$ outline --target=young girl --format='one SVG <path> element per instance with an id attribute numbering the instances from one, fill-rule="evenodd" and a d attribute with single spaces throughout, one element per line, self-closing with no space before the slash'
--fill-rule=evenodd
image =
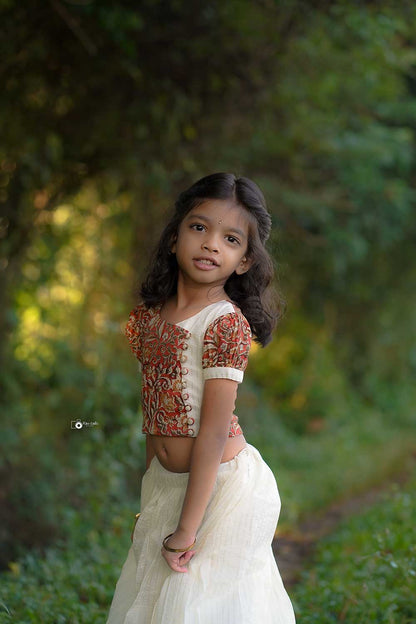
<path id="1" fill-rule="evenodd" d="M 252 334 L 263 347 L 270 339 L 277 315 L 271 304 L 269 289 L 272 276 L 272 264 L 264 246 L 270 232 L 271 222 L 262 193 L 256 184 L 247 178 L 219 172 L 202 178 L 180 195 L 175 205 L 175 213 L 163 232 L 149 273 L 141 288 L 142 303 L 133 308 L 126 327 L 126 334 L 133 352 L 140 362 L 142 373 L 143 431 L 146 435 L 147 469 L 142 480 L 141 511 L 132 535 L 132 543 L 115 590 L 107 624 L 293 624 L 295 620 L 291 603 L 283 586 L 271 547 L 280 509 L 280 500 L 274 476 L 258 451 L 246 441 L 234 411 L 237 388 L 246 367 Z"/>

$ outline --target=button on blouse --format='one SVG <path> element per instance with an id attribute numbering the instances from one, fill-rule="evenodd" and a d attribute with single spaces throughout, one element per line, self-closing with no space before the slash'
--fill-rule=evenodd
<path id="1" fill-rule="evenodd" d="M 220 301 L 208 306 L 192 317 L 174 325 L 160 318 L 159 308 L 146 308 L 144 304 L 137 305 L 130 314 L 125 330 L 131 349 L 141 363 L 142 371 L 142 392 L 143 432 L 158 435 L 195 437 L 198 433 L 204 383 L 207 379 L 226 378 L 241 382 L 246 367 L 251 340 L 250 326 L 240 310 L 227 301 Z M 228 436 L 238 435 L 242 433 L 237 416 L 233 415 Z"/>

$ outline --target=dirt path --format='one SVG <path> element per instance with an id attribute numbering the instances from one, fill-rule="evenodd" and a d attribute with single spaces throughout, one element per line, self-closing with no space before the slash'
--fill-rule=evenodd
<path id="1" fill-rule="evenodd" d="M 300 573 L 309 565 L 313 558 L 315 547 L 322 538 L 334 531 L 340 522 L 346 518 L 365 511 L 378 502 L 393 484 L 403 485 L 409 478 L 416 465 L 416 455 L 414 455 L 410 467 L 394 476 L 388 481 L 378 487 L 374 487 L 363 493 L 333 504 L 322 513 L 302 522 L 289 534 L 279 535 L 273 542 L 273 549 L 283 581 L 286 588 L 292 587 L 299 581 Z"/>

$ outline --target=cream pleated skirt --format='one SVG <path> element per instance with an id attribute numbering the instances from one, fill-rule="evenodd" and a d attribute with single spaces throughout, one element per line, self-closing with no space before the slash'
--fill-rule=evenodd
<path id="1" fill-rule="evenodd" d="M 163 468 L 155 456 L 142 480 L 141 514 L 136 524 L 133 540 L 116 587 L 108 618 L 107 624 L 293 624 L 295 620 L 292 605 L 283 585 L 272 551 L 271 545 L 280 512 L 280 499 L 274 475 L 257 450 L 249 444 L 234 459 L 220 465 L 213 492 L 197 536 L 196 553 L 188 565 L 188 574 L 171 571 L 161 554 L 162 539 L 175 530 L 180 515 L 189 473 L 173 473 Z"/>

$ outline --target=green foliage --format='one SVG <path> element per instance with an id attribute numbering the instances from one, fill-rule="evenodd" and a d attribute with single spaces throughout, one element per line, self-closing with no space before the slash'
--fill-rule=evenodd
<path id="1" fill-rule="evenodd" d="M 2 541 L 1 562 L 3 566 L 32 546 L 49 544 L 65 526 L 65 509 L 80 510 L 87 505 L 89 517 L 100 522 L 109 500 L 122 501 L 137 496 L 138 482 L 144 466 L 144 442 L 140 427 L 137 368 L 128 352 L 117 316 L 126 312 L 121 298 L 125 298 L 123 280 L 130 271 L 124 256 L 130 234 L 122 230 L 127 201 L 120 197 L 110 205 L 100 202 L 90 187 L 70 202 L 61 206 L 53 213 L 45 212 L 44 236 L 34 237 L 26 259 L 11 321 L 16 328 L 9 346 L 9 367 L 2 370 L 0 380 L 4 391 L 1 397 L 2 409 L 1 463 L 2 495 L 9 503 L 1 508 Z M 87 423 L 81 430 L 71 428 L 71 423 L 78 419 Z M 40 508 L 34 516 L 33 508 Z"/>
<path id="2" fill-rule="evenodd" d="M 413 385 L 401 386 L 401 393 L 393 400 L 391 396 L 390 411 L 385 413 L 377 409 L 366 406 L 352 396 L 326 418 L 310 422 L 314 425 L 301 434 L 294 432 L 292 427 L 285 424 L 284 420 L 254 384 L 247 380 L 239 392 L 237 409 L 247 440 L 258 448 L 276 476 L 282 500 L 282 512 L 278 527 L 292 526 L 307 518 L 309 513 L 316 513 L 328 507 L 332 501 L 345 499 L 352 495 L 362 492 L 374 485 L 380 486 L 390 475 L 406 468 L 408 460 L 416 446 L 414 423 L 415 390 Z"/>
<path id="3" fill-rule="evenodd" d="M 108 611 L 116 582 L 129 547 L 129 536 L 134 514 L 139 507 L 137 498 L 138 482 L 130 504 L 121 502 L 110 496 L 96 504 L 91 498 L 92 490 L 100 489 L 95 480 L 89 492 L 82 491 L 82 507 L 61 509 L 58 529 L 53 546 L 42 550 L 35 549 L 10 562 L 8 571 L 1 575 L 0 622 L 74 622 L 85 623 L 102 621 Z M 409 614 L 409 624 L 413 616 L 414 550 L 415 513 L 411 501 L 412 482 L 405 493 L 397 491 L 386 498 L 386 502 L 362 518 L 357 518 L 320 548 L 316 570 L 305 572 L 305 586 L 291 592 L 297 611 L 305 622 L 333 622 L 343 612 L 351 622 L 361 621 L 367 613 L 376 621 L 402 624 L 398 614 L 404 618 Z M 300 519 L 298 514 L 321 508 L 335 498 L 349 494 L 359 484 L 364 487 L 384 479 L 379 467 L 384 463 L 387 475 L 393 462 L 396 468 L 412 443 L 412 423 L 409 417 L 407 436 L 402 424 L 398 429 L 376 416 L 362 418 L 362 412 L 351 415 L 351 422 L 340 423 L 325 435 L 322 431 L 319 436 L 296 438 L 278 422 L 253 390 L 242 393 L 238 410 L 249 440 L 260 447 L 265 458 L 275 470 L 283 503 L 283 525 Z M 379 432 L 378 446 L 374 445 L 374 429 Z M 32 514 L 26 519 L 32 529 L 34 519 Z M 384 619 L 383 609 L 395 619 Z"/>
<path id="4" fill-rule="evenodd" d="M 6 624 L 10 622 L 28 622 L 36 624 L 89 624 L 102 622 L 106 617 L 123 560 L 129 547 L 129 537 L 134 517 L 134 507 L 107 504 L 105 523 L 77 512 L 67 510 L 65 521 L 60 527 L 59 536 L 53 548 L 49 548 L 46 552 L 33 551 L 25 555 L 17 562 L 10 563 L 10 570 L 2 575 L 0 606 L 0 622 Z"/>
<path id="5" fill-rule="evenodd" d="M 361 622 L 384 624 L 411 624 L 416 618 L 416 513 L 412 493 L 416 484 L 415 479 L 403 490 L 396 488 L 387 494 L 382 502 L 366 513 L 345 522 L 343 526 L 319 546 L 312 568 L 304 572 L 302 584 L 292 591 L 299 618 L 306 624 L 328 624 L 341 621 L 350 624 Z"/>
<path id="6" fill-rule="evenodd" d="M 136 7 L 130 2 L 0 2 L 4 36 L 1 41 L 3 85 L 0 112 L 3 131 L 0 153 L 0 327 L 1 473 L 2 523 L 2 563 L 19 560 L 28 549 L 56 540 L 61 530 L 67 535 L 75 516 L 83 511 L 87 525 L 105 529 L 108 505 L 134 500 L 145 461 L 138 411 L 138 378 L 121 329 L 131 306 L 131 285 L 146 266 L 149 251 L 178 192 L 201 175 L 221 169 L 252 177 L 263 188 L 276 227 L 271 243 L 288 303 L 287 319 L 266 351 L 253 352 L 240 400 L 242 421 L 249 440 L 258 446 L 275 471 L 282 493 L 284 522 L 294 522 L 306 512 L 383 478 L 397 467 L 415 443 L 412 422 L 416 365 L 415 304 L 415 77 L 415 3 L 365 2 L 356 3 L 260 2 L 145 2 Z M 69 425 L 76 418 L 98 424 L 75 431 Z M 78 621 L 93 621 L 93 608 Z M 75 602 L 71 580 L 67 602 Z M 80 553 L 74 541 L 74 563 Z"/>
<path id="7" fill-rule="evenodd" d="M 97 392 L 93 371 L 71 360 L 74 354 L 55 346 L 54 354 L 64 374 L 46 380 L 19 365 L 20 380 L 24 385 L 17 388 L 19 392 L 13 393 L 7 413 L 7 421 L 2 426 L 0 474 L 2 478 L 2 496 L 8 501 L 1 509 L 2 540 L 1 561 L 3 566 L 36 545 L 45 546 L 67 531 L 67 515 L 71 510 L 83 513 L 87 521 L 98 526 L 104 526 L 108 503 L 124 503 L 138 497 L 140 477 L 144 469 L 144 439 L 140 432 L 140 419 L 137 410 L 137 383 L 133 378 L 108 365 L 101 369 L 102 380 Z M 20 387 L 29 387 L 28 380 L 36 387 L 37 393 L 21 398 Z M 85 423 L 81 430 L 71 428 L 71 423 L 79 419 Z M 7 373 L 13 375 L 18 371 L 12 370 Z"/>
<path id="8" fill-rule="evenodd" d="M 248 373 L 261 389 L 270 404 L 279 412 L 279 416 L 287 427 L 300 434 L 308 431 L 317 431 L 326 426 L 325 418 L 336 419 L 337 415 L 346 410 L 348 391 L 343 373 L 338 364 L 334 346 L 328 334 L 328 328 L 299 315 L 292 314 L 284 326 L 284 331 L 278 332 L 270 346 L 266 350 L 257 349 L 251 354 Z"/>

